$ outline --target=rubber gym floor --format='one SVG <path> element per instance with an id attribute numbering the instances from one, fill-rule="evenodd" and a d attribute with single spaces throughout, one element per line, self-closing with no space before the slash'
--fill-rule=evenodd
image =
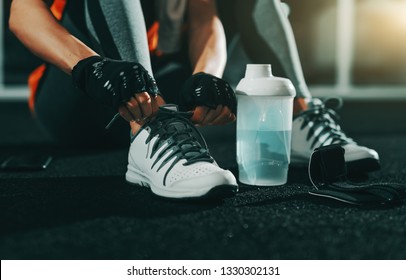
<path id="1" fill-rule="evenodd" d="M 170 201 L 153 196 L 148 189 L 129 185 L 125 181 L 127 153 L 126 149 L 110 150 L 94 150 L 60 149 L 49 139 L 32 119 L 24 102 L 2 102 L 0 106 L 0 161 L 13 154 L 35 153 L 51 155 L 55 158 L 46 170 L 37 172 L 0 172 L 0 259 L 300 259 L 406 259 L 406 204 L 389 207 L 359 207 L 310 196 L 307 192 L 312 189 L 306 169 L 290 168 L 288 183 L 284 186 L 261 188 L 240 185 L 240 191 L 236 196 L 219 201 L 189 202 Z M 381 158 L 381 170 L 369 174 L 368 181 L 406 183 L 406 133 L 390 129 L 382 122 L 379 130 L 373 122 L 374 115 L 367 117 L 360 115 L 357 119 L 359 125 L 348 129 L 359 143 L 378 150 Z M 233 127 L 203 130 L 213 155 L 220 165 L 237 174 L 235 159 L 235 142 L 232 135 Z M 349 105 L 346 122 L 349 128 L 355 113 Z M 218 138 L 218 131 L 222 131 L 230 137 Z M 371 126 L 370 131 L 362 124 L 363 120 Z M 369 105 L 363 108 L 370 111 Z"/>

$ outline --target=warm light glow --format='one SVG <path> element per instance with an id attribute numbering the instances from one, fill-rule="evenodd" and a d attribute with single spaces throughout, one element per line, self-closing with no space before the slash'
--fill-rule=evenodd
<path id="1" fill-rule="evenodd" d="M 362 71 L 361 81 L 364 75 L 380 75 L 389 76 L 383 79 L 388 82 L 400 79 L 405 79 L 406 73 L 406 1 L 387 0 L 363 1 L 357 6 L 355 26 L 355 36 L 354 65 L 356 70 Z"/>

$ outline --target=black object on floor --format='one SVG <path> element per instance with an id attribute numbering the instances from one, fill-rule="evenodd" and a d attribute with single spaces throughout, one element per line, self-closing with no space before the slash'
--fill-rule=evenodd
<path id="1" fill-rule="evenodd" d="M 52 164 L 45 170 L 37 172 L 0 172 L 0 259 L 406 259 L 406 205 L 370 208 L 352 206 L 308 195 L 308 191 L 313 189 L 305 169 L 290 168 L 288 182 L 285 186 L 258 188 L 241 185 L 237 196 L 214 202 L 177 202 L 156 198 L 148 189 L 127 185 L 124 178 L 127 150 L 73 150 L 58 148 L 31 119 L 25 104 L 13 103 L 0 104 L 0 162 L 13 154 L 22 154 L 33 151 L 54 156 Z M 377 134 L 354 137 L 360 143 L 375 149 L 380 153 L 382 169 L 369 175 L 369 182 L 406 182 L 406 135 Z M 235 142 L 223 140 L 217 143 L 208 134 L 207 139 L 213 155 L 223 167 L 230 168 L 236 175 L 236 166 L 234 160 Z"/>
<path id="2" fill-rule="evenodd" d="M 310 158 L 308 170 L 310 180 L 315 189 L 308 192 L 310 195 L 332 199 L 346 203 L 362 206 L 390 206 L 403 203 L 406 198 L 406 185 L 391 183 L 356 183 L 349 180 L 347 170 L 347 166 L 345 160 L 345 150 L 340 144 L 334 144 L 321 147 L 315 149 Z"/>

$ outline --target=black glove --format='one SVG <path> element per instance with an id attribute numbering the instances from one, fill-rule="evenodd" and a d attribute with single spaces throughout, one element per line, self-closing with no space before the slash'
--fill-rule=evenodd
<path id="1" fill-rule="evenodd" d="M 113 60 L 97 56 L 93 56 L 82 60 L 73 68 L 72 73 L 73 82 L 77 87 L 94 99 L 102 104 L 110 106 L 116 109 L 122 104 L 127 101 L 137 93 L 145 92 L 154 97 L 159 94 L 159 90 L 154 80 L 140 63 L 132 62 Z"/>
<path id="2" fill-rule="evenodd" d="M 347 176 L 347 168 L 344 157 L 345 151 L 339 144 L 326 145 L 315 149 L 310 158 L 308 169 L 310 181 L 316 189 L 309 191 L 309 194 L 319 197 L 333 199 L 338 201 L 361 206 L 367 206 L 390 205 L 400 203 L 406 200 L 406 186 L 395 183 L 355 183 L 350 181 Z"/>
<path id="3" fill-rule="evenodd" d="M 184 84 L 180 92 L 180 109 L 183 111 L 193 110 L 195 106 L 206 106 L 212 109 L 216 109 L 218 105 L 223 105 L 228 107 L 232 113 L 236 114 L 237 100 L 234 92 L 230 85 L 225 80 L 206 73 L 201 72 L 191 76 Z"/>

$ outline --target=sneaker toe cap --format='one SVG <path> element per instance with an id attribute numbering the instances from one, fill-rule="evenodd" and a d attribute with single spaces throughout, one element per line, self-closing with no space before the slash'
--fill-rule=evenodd
<path id="1" fill-rule="evenodd" d="M 370 159 L 379 160 L 379 156 L 377 152 L 374 150 L 363 146 L 359 146 L 355 144 L 349 144 L 342 146 L 345 150 L 345 161 L 348 162 L 360 160 L 365 159 Z"/>
<path id="2" fill-rule="evenodd" d="M 172 191 L 180 193 L 184 196 L 193 197 L 198 197 L 203 195 L 207 193 L 214 188 L 220 186 L 230 186 L 231 189 L 238 185 L 235 177 L 230 171 L 226 170 L 221 171 L 215 172 L 207 175 L 196 177 L 181 179 L 174 182 L 168 186 Z"/>
<path id="3" fill-rule="evenodd" d="M 181 188 L 183 189 L 201 187 L 208 187 L 222 185 L 237 185 L 237 182 L 234 176 L 230 171 L 226 170 L 215 172 L 203 176 L 187 178 L 178 180 L 172 183 L 171 187 L 176 188 Z"/>

